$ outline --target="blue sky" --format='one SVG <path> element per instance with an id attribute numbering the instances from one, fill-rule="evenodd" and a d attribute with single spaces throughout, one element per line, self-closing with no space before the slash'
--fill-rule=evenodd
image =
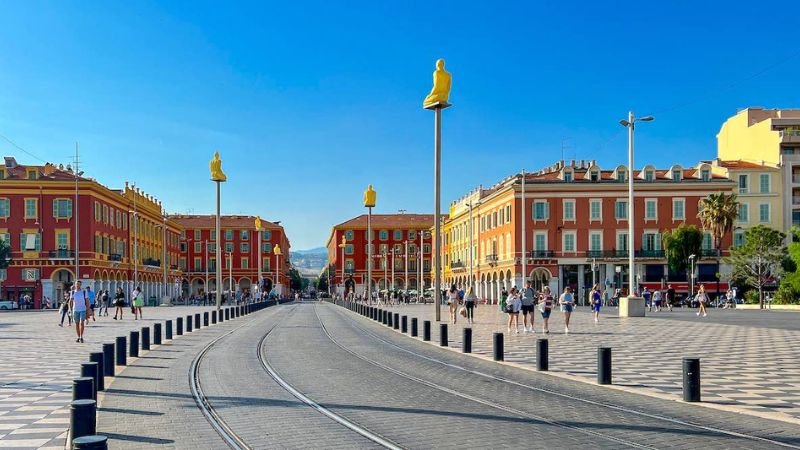
<path id="1" fill-rule="evenodd" d="M 362 191 L 372 182 L 378 192 L 377 213 L 433 211 L 432 114 L 421 109 L 436 58 L 444 57 L 453 76 L 451 100 L 455 106 L 445 111 L 443 153 L 443 205 L 481 184 L 488 185 L 520 169 L 536 170 L 562 158 L 595 159 L 607 167 L 626 162 L 626 131 L 616 123 L 630 110 L 657 117 L 637 130 L 637 165 L 691 164 L 715 157 L 715 135 L 723 121 L 743 106 L 800 107 L 800 50 L 797 46 L 797 2 L 705 2 L 444 2 L 414 1 L 392 2 L 4 2 L 0 23 L 0 133 L 36 156 L 28 156 L 0 138 L 0 150 L 24 163 L 67 162 L 79 141 L 86 174 L 116 188 L 129 179 L 162 200 L 170 212 L 210 213 L 214 207 L 214 186 L 208 179 L 207 163 L 216 149 L 221 152 L 229 179 L 223 190 L 223 212 L 255 214 L 284 223 L 295 250 L 323 245 L 333 224 L 363 212 Z"/>

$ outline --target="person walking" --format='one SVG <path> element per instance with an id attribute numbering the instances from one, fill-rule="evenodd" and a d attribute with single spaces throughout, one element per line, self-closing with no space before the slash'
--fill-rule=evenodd
<path id="1" fill-rule="evenodd" d="M 508 295 L 509 295 L 505 288 L 506 287 L 503 287 L 500 296 L 500 300 L 499 305 L 501 312 L 506 312 L 506 308 L 508 300 Z"/>
<path id="2" fill-rule="evenodd" d="M 474 289 L 471 285 L 466 292 L 464 299 L 464 303 L 466 310 L 466 319 L 469 324 L 474 324 L 474 310 L 477 304 L 477 297 L 475 294 Z"/>
<path id="3" fill-rule="evenodd" d="M 666 301 L 666 305 L 669 311 L 671 312 L 673 307 L 673 303 L 675 300 L 675 291 L 672 285 L 668 285 L 668 289 L 667 289 L 665 301 Z"/>
<path id="4" fill-rule="evenodd" d="M 125 300 L 125 296 L 122 288 L 118 286 L 114 299 L 115 313 L 113 317 L 116 321 L 119 315 L 119 320 L 122 320 Z"/>
<path id="5" fill-rule="evenodd" d="M 139 320 L 142 316 L 142 309 L 144 301 L 144 295 L 141 287 L 137 287 L 132 294 L 131 297 L 132 310 L 134 314 L 135 320 Z"/>
<path id="6" fill-rule="evenodd" d="M 543 331 L 545 334 L 549 334 L 549 320 L 552 310 L 554 300 L 550 290 L 549 286 L 544 286 L 541 293 L 539 297 L 539 307 L 543 320 Z"/>
<path id="7" fill-rule="evenodd" d="M 703 317 L 707 317 L 706 307 L 708 303 L 709 298 L 705 290 L 705 286 L 701 284 L 696 297 L 699 303 L 699 310 L 696 314 L 700 317 L 701 313 Z"/>
<path id="8" fill-rule="evenodd" d="M 660 289 L 656 289 L 653 293 L 653 303 L 655 304 L 656 312 L 660 312 L 662 305 L 662 292 Z"/>
<path id="9" fill-rule="evenodd" d="M 75 288 L 72 292 L 70 299 L 70 304 L 72 311 L 73 317 L 76 327 L 76 331 L 77 337 L 76 342 L 81 343 L 85 342 L 83 338 L 84 335 L 86 316 L 90 306 L 86 293 L 81 288 L 81 281 L 77 280 L 75 283 Z"/>
<path id="10" fill-rule="evenodd" d="M 521 309 L 523 316 L 523 332 L 527 333 L 529 331 L 535 334 L 535 316 L 534 312 L 535 302 L 535 293 L 532 287 L 531 281 L 527 281 L 526 286 L 521 296 Z"/>
<path id="11" fill-rule="evenodd" d="M 456 324 L 457 312 L 459 304 L 459 294 L 455 284 L 453 284 L 447 293 L 448 299 L 449 311 L 452 324 Z"/>
<path id="12" fill-rule="evenodd" d="M 574 296 L 571 288 L 567 286 L 564 289 L 564 291 L 559 298 L 559 303 L 561 311 L 564 313 L 565 327 L 565 334 L 569 334 L 569 325 L 571 314 L 573 310 L 575 302 L 574 301 Z"/>
<path id="13" fill-rule="evenodd" d="M 61 321 L 60 319 L 59 327 L 63 327 L 64 318 L 67 317 L 68 319 L 68 325 L 71 326 L 72 324 L 72 314 L 70 306 L 70 298 L 69 293 L 65 293 L 64 299 L 62 301 L 60 307 Z"/>
<path id="14" fill-rule="evenodd" d="M 590 304 L 594 317 L 594 322 L 597 323 L 599 322 L 599 316 L 602 305 L 602 295 L 600 291 L 600 284 L 595 284 L 592 289 L 590 293 Z"/>
<path id="15" fill-rule="evenodd" d="M 652 312 L 653 305 L 652 302 L 652 292 L 647 288 L 649 287 L 644 287 L 642 294 L 642 296 L 645 300 L 645 304 L 649 311 Z"/>
<path id="16" fill-rule="evenodd" d="M 512 323 L 514 324 L 514 332 L 518 334 L 519 332 L 519 315 L 522 305 L 521 299 L 519 294 L 515 288 L 512 288 L 511 292 L 506 301 L 506 307 L 505 311 L 508 315 L 508 327 L 507 329 L 510 334 Z"/>
<path id="17" fill-rule="evenodd" d="M 90 286 L 87 286 L 85 290 L 86 297 L 89 302 L 90 308 L 86 313 L 91 316 L 93 322 L 95 319 L 96 297 L 95 292 L 92 291 Z M 88 316 L 87 319 L 88 322 Z"/>

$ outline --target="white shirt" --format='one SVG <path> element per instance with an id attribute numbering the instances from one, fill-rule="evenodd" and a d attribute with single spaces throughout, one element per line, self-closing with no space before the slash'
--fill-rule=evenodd
<path id="1" fill-rule="evenodd" d="M 79 312 L 86 311 L 86 298 L 85 294 L 83 290 L 73 291 L 71 294 L 71 300 L 74 302 L 72 307 L 74 312 Z"/>

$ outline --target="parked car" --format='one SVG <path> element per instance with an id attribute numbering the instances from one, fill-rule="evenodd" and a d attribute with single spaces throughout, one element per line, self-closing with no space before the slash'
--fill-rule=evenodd
<path id="1" fill-rule="evenodd" d="M 16 301 L 0 299 L 0 310 L 9 310 L 18 309 L 18 304 Z"/>

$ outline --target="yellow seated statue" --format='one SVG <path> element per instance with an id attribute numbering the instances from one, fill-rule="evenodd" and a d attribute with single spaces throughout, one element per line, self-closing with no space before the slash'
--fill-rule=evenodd
<path id="1" fill-rule="evenodd" d="M 372 185 L 370 184 L 367 189 L 364 193 L 363 198 L 363 202 L 365 207 L 374 207 L 376 204 L 376 200 L 377 194 Z"/>
<path id="2" fill-rule="evenodd" d="M 445 62 L 442 58 L 436 61 L 436 69 L 433 74 L 433 87 L 429 95 L 423 100 L 423 108 L 428 108 L 438 103 L 447 103 L 451 87 L 451 74 L 444 70 Z"/>
<path id="3" fill-rule="evenodd" d="M 211 174 L 211 180 L 214 181 L 225 182 L 227 178 L 223 172 L 221 167 L 222 163 L 221 159 L 219 157 L 219 153 L 215 151 L 214 158 L 210 161 L 209 166 Z"/>

